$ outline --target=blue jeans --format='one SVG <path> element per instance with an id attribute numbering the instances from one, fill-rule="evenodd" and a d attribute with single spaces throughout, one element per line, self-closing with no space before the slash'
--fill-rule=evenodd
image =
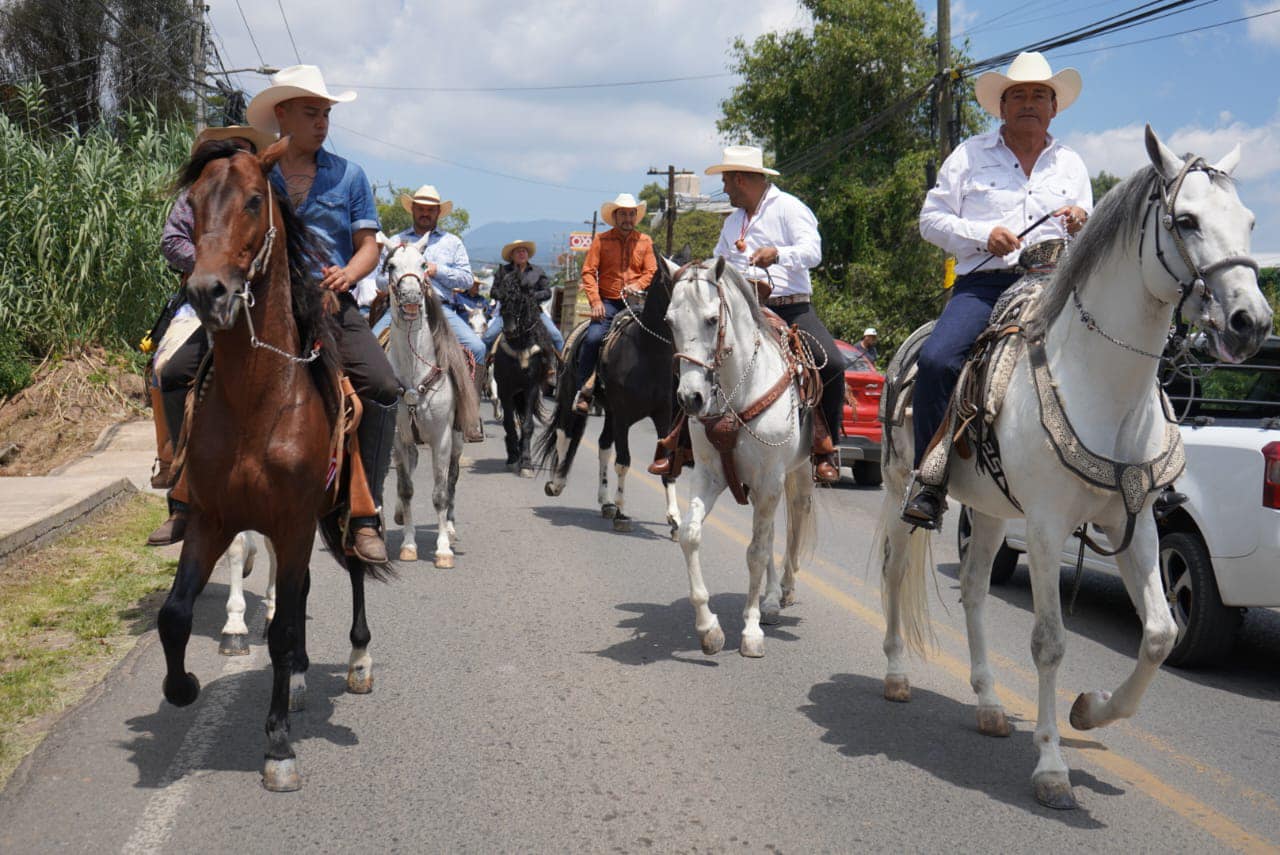
<path id="1" fill-rule="evenodd" d="M 603 320 L 592 320 L 586 330 L 580 349 L 577 370 L 577 384 L 580 389 L 594 371 L 598 362 L 600 348 L 615 315 L 626 307 L 623 300 L 607 300 L 603 300 L 604 316 Z"/>
<path id="2" fill-rule="evenodd" d="M 487 352 L 493 345 L 503 328 L 503 321 L 500 312 L 493 317 L 481 338 Z M 550 335 L 557 351 L 562 351 L 564 346 L 564 340 L 562 335 L 546 312 L 541 312 L 541 319 L 544 326 Z"/>
<path id="3" fill-rule="evenodd" d="M 958 379 L 959 373 L 977 337 L 988 324 L 993 307 L 1003 291 L 1017 280 L 1018 275 L 1004 270 L 964 275 L 957 279 L 951 296 L 919 355 L 917 376 L 912 398 L 915 447 L 914 466 L 918 468 L 931 441 L 942 424 L 949 401 Z"/>
<path id="4" fill-rule="evenodd" d="M 445 319 L 461 345 L 472 353 L 478 365 L 484 362 L 486 352 L 486 348 L 480 337 L 474 331 L 466 319 L 462 316 L 451 306 L 447 304 L 443 306 Z M 391 322 L 391 310 L 389 309 L 374 327 L 372 333 L 376 336 L 389 327 Z"/>

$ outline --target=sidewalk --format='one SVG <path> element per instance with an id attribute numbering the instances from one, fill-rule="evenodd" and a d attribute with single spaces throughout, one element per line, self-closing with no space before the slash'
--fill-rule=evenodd
<path id="1" fill-rule="evenodd" d="M 140 490 L 161 493 L 150 488 L 149 483 L 155 448 L 154 430 L 150 421 L 133 421 L 110 426 L 100 435 L 92 451 L 44 476 L 0 478 L 0 565 L 12 553 L 24 547 L 61 536 L 85 520 L 92 512 L 108 502 Z"/>

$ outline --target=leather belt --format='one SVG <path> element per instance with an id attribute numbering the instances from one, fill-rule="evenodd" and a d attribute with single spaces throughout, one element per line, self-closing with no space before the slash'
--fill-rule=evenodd
<path id="1" fill-rule="evenodd" d="M 769 307 L 778 307 L 791 305 L 808 304 L 811 300 L 811 296 L 807 294 L 794 294 L 777 297 L 771 297 L 765 300 L 765 305 Z"/>

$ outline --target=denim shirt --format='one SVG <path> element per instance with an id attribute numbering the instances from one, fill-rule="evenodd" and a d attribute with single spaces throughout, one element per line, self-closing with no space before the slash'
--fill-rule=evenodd
<path id="1" fill-rule="evenodd" d="M 468 254 L 461 240 L 455 235 L 437 228 L 428 235 L 427 246 L 422 253 L 424 260 L 437 265 L 437 274 L 431 280 L 441 299 L 447 305 L 455 305 L 458 301 L 455 290 L 469 290 L 474 280 Z M 419 242 L 421 237 L 410 227 L 394 236 L 407 242 Z"/>
<path id="2" fill-rule="evenodd" d="M 346 266 L 354 254 L 353 236 L 357 231 L 365 229 L 377 230 L 379 226 L 372 188 L 361 167 L 341 157 L 321 149 L 316 152 L 316 173 L 306 200 L 296 209 L 299 216 L 317 238 L 327 259 L 327 266 Z M 276 189 L 287 196 L 287 188 L 278 163 L 272 170 L 270 177 Z"/>

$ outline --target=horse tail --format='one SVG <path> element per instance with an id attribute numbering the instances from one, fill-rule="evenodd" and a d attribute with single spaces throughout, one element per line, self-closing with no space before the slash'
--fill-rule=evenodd
<path id="1" fill-rule="evenodd" d="M 586 426 L 587 418 L 573 411 L 573 405 L 577 392 L 575 373 L 582 337 L 571 335 L 562 355 L 562 367 L 552 408 L 541 434 L 537 437 L 534 452 L 535 460 L 540 467 L 564 466 L 566 472 L 572 462 Z M 560 430 L 564 431 L 569 440 L 564 462 L 557 459 L 558 435 Z"/>
<path id="2" fill-rule="evenodd" d="M 891 597 L 896 594 L 898 622 L 898 632 L 909 648 L 923 658 L 937 648 L 937 640 L 931 625 L 927 597 L 929 572 L 934 566 L 929 531 L 916 527 L 909 528 L 899 517 L 901 503 L 891 490 L 887 490 L 874 536 L 871 561 L 878 556 L 882 563 L 881 584 L 882 610 L 888 621 L 893 619 Z"/>
<path id="3" fill-rule="evenodd" d="M 808 465 L 795 469 L 789 474 L 788 491 L 787 511 L 788 553 L 795 556 L 798 563 L 812 559 L 817 542 L 817 516 L 814 504 L 814 489 Z"/>
<path id="4" fill-rule="evenodd" d="M 390 562 L 384 565 L 371 564 L 347 555 L 343 540 L 340 511 L 333 511 L 322 516 L 318 522 L 318 528 L 326 548 L 338 564 L 349 573 L 362 573 L 375 581 L 388 582 L 398 577 L 398 572 L 394 564 Z"/>
<path id="5" fill-rule="evenodd" d="M 453 390 L 455 404 L 454 427 L 463 431 L 469 426 L 478 425 L 481 420 L 478 397 L 472 371 L 477 369 L 471 368 L 459 350 L 449 358 L 448 368 L 449 380 Z"/>

